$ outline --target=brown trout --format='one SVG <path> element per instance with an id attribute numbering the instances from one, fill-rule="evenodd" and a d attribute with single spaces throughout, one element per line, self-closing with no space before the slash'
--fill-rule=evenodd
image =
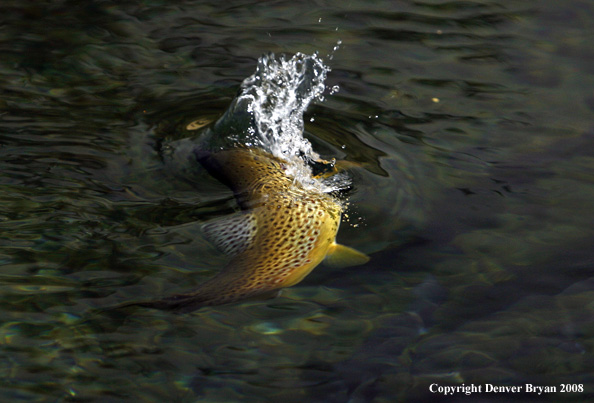
<path id="1" fill-rule="evenodd" d="M 286 174 L 287 162 L 259 149 L 253 148 L 235 148 L 212 153 L 196 151 L 197 159 L 212 175 L 231 188 L 242 211 L 227 218 L 205 224 L 203 228 L 206 235 L 219 249 L 234 257 L 223 270 L 191 292 L 171 296 L 157 301 L 143 302 L 135 304 L 147 307 L 191 311 L 206 306 L 225 304 L 297 284 L 325 259 L 328 265 L 342 267 L 364 263 L 370 260 L 367 256 L 351 248 L 336 244 L 335 240 L 341 219 L 342 205 L 330 195 L 319 191 L 306 189 Z"/>

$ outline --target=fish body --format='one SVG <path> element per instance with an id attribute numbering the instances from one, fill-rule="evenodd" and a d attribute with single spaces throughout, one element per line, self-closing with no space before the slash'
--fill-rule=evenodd
<path id="1" fill-rule="evenodd" d="M 335 242 L 341 219 L 342 206 L 333 196 L 322 192 L 306 189 L 286 174 L 287 162 L 257 148 L 237 148 L 215 152 L 196 152 L 197 159 L 210 173 L 232 189 L 242 211 L 226 218 L 205 224 L 204 233 L 220 250 L 234 257 L 223 270 L 191 292 L 176 295 L 157 301 L 138 304 L 156 308 L 169 308 L 190 311 L 205 306 L 225 304 L 297 284 L 327 257 L 330 263 L 339 266 L 365 263 L 369 258 L 365 255 Z"/>

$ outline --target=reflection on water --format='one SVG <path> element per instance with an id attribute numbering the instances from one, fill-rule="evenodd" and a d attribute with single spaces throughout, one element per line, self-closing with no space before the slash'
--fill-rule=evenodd
<path id="1" fill-rule="evenodd" d="M 584 383 L 586 392 L 528 396 L 540 399 L 586 401 L 592 390 L 592 264 L 593 103 L 592 4 L 583 0 L 543 2 L 343 2 L 326 1 L 307 7 L 285 2 L 166 2 L 120 3 L 64 1 L 33 5 L 7 1 L 0 17 L 0 263 L 0 400 L 160 400 L 379 401 L 440 399 L 428 390 L 430 384 L 490 383 L 502 385 Z M 103 311 L 104 307 L 192 288 L 224 266 L 226 260 L 199 233 L 200 223 L 236 210 L 230 193 L 213 179 L 188 167 L 172 170 L 155 150 L 162 142 L 193 137 L 192 122 L 216 120 L 235 96 L 242 80 L 253 72 L 258 57 L 265 53 L 328 53 L 340 39 L 343 43 L 330 62 L 327 88 L 337 85 L 341 90 L 307 111 L 305 134 L 321 157 L 344 160 L 355 185 L 349 192 L 350 210 L 337 240 L 374 254 L 368 266 L 339 270 L 320 267 L 302 283 L 273 300 L 253 301 L 181 315 L 149 310 Z M 509 395 L 477 397 L 507 400 Z"/>

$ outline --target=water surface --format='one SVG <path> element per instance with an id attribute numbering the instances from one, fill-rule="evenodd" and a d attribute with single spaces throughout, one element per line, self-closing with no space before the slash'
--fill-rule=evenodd
<path id="1" fill-rule="evenodd" d="M 227 2 L 186 1 L 6 3 L 0 19 L 0 321 L 0 401 L 297 401 L 344 402 L 440 399 L 428 391 L 431 384 L 559 385 L 566 382 L 584 385 L 584 393 L 533 395 L 455 395 L 453 399 L 585 401 L 594 389 L 592 354 L 594 275 L 593 229 L 594 55 L 591 47 L 593 7 L 588 1 L 381 1 Z M 220 117 L 265 52 L 311 54 L 317 50 L 331 68 L 325 86 L 340 90 L 307 109 L 305 135 L 322 157 L 349 161 L 353 187 L 348 193 L 350 207 L 337 240 L 372 255 L 366 266 L 338 270 L 320 266 L 305 281 L 275 299 L 204 309 L 188 315 L 142 309 L 129 316 L 99 314 L 97 309 L 132 300 L 163 296 L 192 288 L 224 266 L 226 260 L 200 234 L 200 223 L 236 210 L 230 191 L 189 167 L 170 167 L 156 151 L 161 143 L 192 137 L 196 126 Z"/>

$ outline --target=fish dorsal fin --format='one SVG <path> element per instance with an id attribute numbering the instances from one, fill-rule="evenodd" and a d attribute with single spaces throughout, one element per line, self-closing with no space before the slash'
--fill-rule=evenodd
<path id="1" fill-rule="evenodd" d="M 257 230 L 257 221 L 255 215 L 251 213 L 240 212 L 230 216 L 214 220 L 206 223 L 202 228 L 206 238 L 216 246 L 219 250 L 228 255 L 233 256 L 240 254 L 248 248 L 252 243 Z"/>
<path id="2" fill-rule="evenodd" d="M 339 244 L 333 243 L 329 248 L 324 262 L 327 266 L 339 268 L 360 265 L 369 261 L 370 259 L 367 255 L 352 248 Z"/>

